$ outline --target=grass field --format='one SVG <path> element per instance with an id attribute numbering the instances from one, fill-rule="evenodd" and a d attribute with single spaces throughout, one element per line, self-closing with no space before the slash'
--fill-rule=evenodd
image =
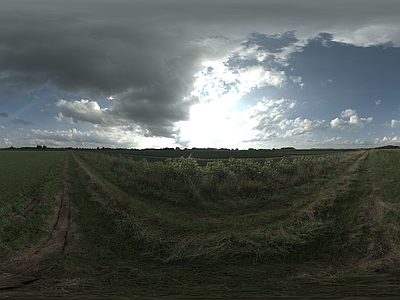
<path id="1" fill-rule="evenodd" d="M 64 165 L 67 156 L 65 152 L 57 152 L 49 151 L 45 153 L 25 151 L 2 151 L 0 154 L 0 164 L 1 168 L 0 177 L 1 188 L 0 193 L 0 266 L 3 266 L 6 261 L 14 252 L 28 247 L 36 243 L 48 233 L 48 224 L 46 220 L 53 212 L 53 199 L 57 192 L 63 188 L 63 184 L 60 178 Z"/>
<path id="2" fill-rule="evenodd" d="M 8 171 L 1 173 L 0 212 L 0 296 L 109 296 L 188 297 L 317 297 L 400 296 L 400 214 L 399 205 L 400 150 L 387 150 L 315 152 L 306 156 L 285 153 L 281 155 L 246 158 L 243 152 L 238 158 L 213 159 L 203 163 L 195 159 L 176 158 L 155 161 L 134 159 L 126 155 L 111 155 L 102 151 L 0 151 L 0 162 Z"/>

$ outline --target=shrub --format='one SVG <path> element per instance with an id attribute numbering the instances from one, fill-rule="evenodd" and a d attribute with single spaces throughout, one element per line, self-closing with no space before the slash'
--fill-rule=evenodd
<path id="1" fill-rule="evenodd" d="M 236 159 L 234 158 L 230 158 L 227 163 L 227 168 L 238 176 L 244 179 L 249 179 L 251 180 L 256 178 L 260 175 L 261 171 L 261 165 L 256 161 L 252 159 L 248 158 L 244 159 L 240 158 Z"/>

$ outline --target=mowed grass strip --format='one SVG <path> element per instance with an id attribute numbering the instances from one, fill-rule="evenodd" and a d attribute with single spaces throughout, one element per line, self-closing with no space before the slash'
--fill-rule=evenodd
<path id="1" fill-rule="evenodd" d="M 67 152 L 63 151 L 40 151 L 4 150 L 0 152 L 0 164 L 2 172 L 0 174 L 0 267 L 4 267 L 8 263 L 8 259 L 17 251 L 28 247 L 36 243 L 49 232 L 48 219 L 53 215 L 54 197 L 57 192 L 62 189 L 62 173 Z"/>
<path id="2" fill-rule="evenodd" d="M 367 175 L 370 192 L 370 196 L 365 201 L 360 217 L 364 219 L 369 231 L 367 256 L 362 262 L 363 265 L 376 269 L 391 271 L 396 268 L 399 272 L 400 256 L 400 185 L 399 181 L 400 175 L 400 150 L 372 150 L 366 162 L 368 170 Z"/>

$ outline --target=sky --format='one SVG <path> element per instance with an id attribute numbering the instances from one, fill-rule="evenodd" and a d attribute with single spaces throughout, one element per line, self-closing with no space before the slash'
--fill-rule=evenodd
<path id="1" fill-rule="evenodd" d="M 302 148 L 366 148 L 400 144 L 400 0 L 103 0 L 0 0 L 0 148 L 45 145 L 49 147 L 69 147 L 154 148 L 175 147 L 186 148 L 201 147 L 242 149 L 291 147 Z"/>

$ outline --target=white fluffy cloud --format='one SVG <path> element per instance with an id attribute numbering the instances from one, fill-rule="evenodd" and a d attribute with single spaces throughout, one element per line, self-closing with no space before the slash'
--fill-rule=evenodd
<path id="1" fill-rule="evenodd" d="M 289 117 L 291 111 L 296 106 L 296 102 L 292 100 L 282 98 L 278 100 L 265 99 L 252 108 L 251 118 L 256 120 L 257 125 L 253 128 L 258 131 L 257 138 L 258 141 L 267 140 L 278 137 L 283 138 L 293 138 L 300 135 L 311 134 L 316 131 L 326 128 L 323 124 L 326 120 L 311 120 L 306 118 L 298 117 L 293 119 Z"/>
<path id="2" fill-rule="evenodd" d="M 382 145 L 386 145 L 390 144 L 399 145 L 400 143 L 400 137 L 396 136 L 385 136 L 382 138 L 377 138 L 374 140 L 374 144 L 378 146 Z"/>
<path id="3" fill-rule="evenodd" d="M 373 119 L 372 117 L 364 118 L 360 118 L 355 110 L 349 108 L 341 112 L 340 116 L 342 117 L 333 119 L 330 123 L 332 129 L 347 130 L 351 132 L 356 132 L 363 128 L 365 125 L 371 123 Z M 347 120 L 345 120 L 341 118 L 350 118 Z"/>
<path id="4" fill-rule="evenodd" d="M 269 127 L 278 125 L 281 128 L 286 128 L 286 118 L 285 116 L 287 112 L 295 107 L 296 101 L 288 99 L 280 98 L 282 99 L 268 99 L 264 98 L 263 100 L 259 102 L 254 106 L 250 110 L 250 117 L 256 120 L 258 125 L 256 127 L 257 130 L 262 130 Z"/>
<path id="5" fill-rule="evenodd" d="M 141 132 L 141 129 L 130 126 L 125 126 L 123 127 L 118 127 L 98 129 L 88 130 L 84 131 L 75 129 L 76 128 L 65 130 L 45 130 L 33 129 L 31 130 L 32 136 L 31 140 L 33 145 L 40 144 L 47 145 L 53 147 L 85 147 L 89 148 L 104 147 L 138 148 L 159 147 L 155 145 L 163 145 L 160 147 L 174 147 L 176 145 L 172 139 L 162 138 L 145 138 Z"/>
<path id="6" fill-rule="evenodd" d="M 267 85 L 272 86 L 278 87 L 282 87 L 286 80 L 285 71 L 279 71 L 275 69 L 266 70 L 261 66 L 252 66 L 243 70 L 239 70 L 239 77 L 240 75 L 239 81 L 242 85 L 244 90 L 248 92 L 253 88 L 260 88 Z"/>
<path id="7" fill-rule="evenodd" d="M 396 126 L 400 126 L 400 120 L 398 120 L 392 119 L 390 123 L 390 127 L 393 128 L 398 127 Z"/>
<path id="8" fill-rule="evenodd" d="M 284 86 L 287 80 L 287 78 L 284 71 L 280 71 L 276 69 L 267 69 L 260 65 L 256 66 L 250 66 L 232 69 L 227 66 L 224 60 L 218 61 L 209 61 L 203 62 L 204 69 L 202 71 L 195 74 L 196 80 L 194 84 L 194 89 L 191 94 L 192 96 L 196 97 L 202 102 L 226 100 L 230 102 L 234 102 L 239 100 L 245 95 L 254 89 L 258 89 L 267 86 L 271 86 L 279 88 Z"/>
<path id="9" fill-rule="evenodd" d="M 107 130 L 92 130 L 82 131 L 74 128 L 67 130 L 46 130 L 32 129 L 32 133 L 38 143 L 53 146 L 62 146 L 66 145 L 84 147 L 95 147 L 101 145 L 108 147 L 114 144 L 132 147 L 136 145 L 135 138 L 126 131 L 123 135 L 119 132 L 115 130 L 105 131 Z"/>
<path id="10" fill-rule="evenodd" d="M 352 116 L 357 115 L 356 110 L 353 110 L 349 108 L 350 109 L 347 109 L 341 112 L 340 116 L 343 118 L 351 117 Z"/>
<path id="11" fill-rule="evenodd" d="M 375 24 L 366 24 L 356 29 L 350 30 L 340 30 L 335 33 L 333 40 L 343 43 L 366 47 L 374 46 L 389 43 L 393 43 L 396 47 L 400 46 L 400 40 L 399 35 L 400 31 L 400 27 L 397 20 L 392 20 L 392 23 L 388 21 L 387 23 Z"/>
<path id="12" fill-rule="evenodd" d="M 102 109 L 96 101 L 92 101 L 83 99 L 79 101 L 73 101 L 59 100 L 56 104 L 60 111 L 57 120 L 61 121 L 62 119 L 66 119 L 70 121 L 75 123 L 82 122 L 88 122 L 94 124 L 103 124 L 107 123 L 107 117 L 108 109 Z"/>
<path id="13" fill-rule="evenodd" d="M 291 120 L 289 121 L 290 125 L 294 127 L 294 128 L 285 132 L 284 137 L 292 137 L 312 132 L 323 128 L 323 124 L 326 120 L 315 120 L 303 119 L 299 117 L 295 118 L 297 119 Z"/>
<path id="14" fill-rule="evenodd" d="M 3 138 L 3 144 L 8 147 L 11 146 L 12 146 L 12 142 L 7 138 Z"/>
<path id="15" fill-rule="evenodd" d="M 302 77 L 300 76 L 291 76 L 289 77 L 293 82 L 294 83 L 298 84 L 301 88 L 303 88 L 305 84 L 302 81 Z"/>

